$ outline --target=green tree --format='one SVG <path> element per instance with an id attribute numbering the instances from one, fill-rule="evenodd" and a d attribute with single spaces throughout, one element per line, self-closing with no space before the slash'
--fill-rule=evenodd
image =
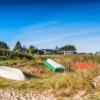
<path id="1" fill-rule="evenodd" d="M 15 51 L 18 50 L 23 49 L 21 44 L 20 41 L 18 41 L 15 46 L 13 50 Z"/>
<path id="2" fill-rule="evenodd" d="M 22 48 L 22 50 L 24 50 L 27 54 L 28 52 L 28 47 L 27 49 L 24 45 Z"/>
<path id="3" fill-rule="evenodd" d="M 57 45 L 55 48 L 56 51 L 59 51 L 59 47 Z"/>
<path id="4" fill-rule="evenodd" d="M 27 51 L 28 49 L 24 46 L 23 45 L 22 49 Z"/>
<path id="5" fill-rule="evenodd" d="M 39 50 L 34 46 L 32 45 L 30 46 L 29 47 L 29 53 L 32 54 L 33 54 Z"/>
<path id="6" fill-rule="evenodd" d="M 77 50 L 75 46 L 73 45 L 66 45 L 62 47 L 61 46 L 60 50 L 71 51 L 76 51 Z"/>
<path id="7" fill-rule="evenodd" d="M 0 49 L 9 49 L 9 46 L 7 45 L 8 44 L 2 41 L 0 41 Z"/>
<path id="8" fill-rule="evenodd" d="M 59 48 L 60 47 L 56 46 L 54 51 L 56 55 L 58 52 L 59 54 Z"/>

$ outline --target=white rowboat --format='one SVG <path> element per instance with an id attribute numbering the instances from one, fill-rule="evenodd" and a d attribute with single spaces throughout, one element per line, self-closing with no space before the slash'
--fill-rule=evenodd
<path id="1" fill-rule="evenodd" d="M 24 74 L 21 70 L 14 68 L 4 66 L 0 66 L 0 77 L 7 78 L 5 79 L 18 80 L 25 80 L 26 78 Z"/>

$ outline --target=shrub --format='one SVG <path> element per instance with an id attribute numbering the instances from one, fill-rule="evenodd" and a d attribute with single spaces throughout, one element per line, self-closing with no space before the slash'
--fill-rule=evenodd
<path id="1" fill-rule="evenodd" d="M 0 50 L 0 60 L 4 60 L 15 59 L 26 59 L 30 60 L 34 58 L 33 57 L 27 54 L 22 54 L 8 50 Z"/>

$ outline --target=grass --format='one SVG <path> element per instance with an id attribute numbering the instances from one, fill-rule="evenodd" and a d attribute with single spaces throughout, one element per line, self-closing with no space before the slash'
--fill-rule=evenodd
<path id="1" fill-rule="evenodd" d="M 37 69 L 35 70 L 37 71 L 30 74 L 30 71 L 27 75 L 29 79 L 25 81 L 13 81 L 2 78 L 0 78 L 0 88 L 12 88 L 22 90 L 33 89 L 37 91 L 41 92 L 45 90 L 52 90 L 52 92 L 55 96 L 62 97 L 66 96 L 70 97 L 74 95 L 79 91 L 83 90 L 87 92 L 90 96 L 87 97 L 91 99 L 91 97 L 95 98 L 97 97 L 92 94 L 93 91 L 96 91 L 91 83 L 93 77 L 100 74 L 100 60 L 99 62 L 100 57 L 99 56 L 89 55 L 67 55 L 65 56 L 55 55 L 51 56 L 53 55 L 49 56 L 35 56 L 33 60 L 27 61 L 29 60 L 12 60 L 4 61 L 0 62 L 0 65 L 13 66 L 20 64 L 24 65 L 17 68 L 26 68 L 28 65 L 28 68 L 33 68 L 29 70 Z M 48 58 L 50 58 L 62 64 L 66 67 L 67 70 L 63 73 L 54 73 L 49 70 L 43 65 L 43 61 L 44 61 Z M 74 65 L 79 62 L 83 62 L 96 64 L 97 66 L 91 69 L 82 70 L 76 69 L 75 69 Z M 96 100 L 99 100 L 99 95 Z"/>

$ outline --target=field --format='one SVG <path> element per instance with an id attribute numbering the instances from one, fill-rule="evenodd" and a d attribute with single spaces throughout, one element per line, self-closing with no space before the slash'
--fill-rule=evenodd
<path id="1" fill-rule="evenodd" d="M 11 88 L 20 90 L 25 91 L 30 89 L 34 89 L 34 91 L 41 92 L 46 91 L 50 91 L 59 99 L 63 98 L 64 97 L 72 97 L 78 93 L 79 92 L 84 91 L 84 95 L 86 95 L 89 100 L 91 100 L 91 98 L 95 98 L 92 100 L 100 100 L 100 88 L 95 88 L 93 84 L 92 83 L 93 78 L 99 75 L 100 75 L 100 56 L 90 55 L 65 55 L 67 56 L 59 55 L 46 55 L 42 56 L 34 56 L 32 60 L 19 60 L 21 59 L 15 60 L 8 60 L 2 61 L 1 60 L 0 65 L 11 66 L 20 69 L 26 74 L 27 78 L 27 80 L 25 81 L 13 81 L 2 78 L 0 78 L 0 88 Z M 46 68 L 43 63 L 47 58 L 50 58 L 57 62 L 61 63 L 66 69 L 64 73 L 55 73 Z M 87 69 L 79 69 L 74 66 L 79 63 L 83 63 L 94 64 L 95 66 L 95 67 Z"/>

